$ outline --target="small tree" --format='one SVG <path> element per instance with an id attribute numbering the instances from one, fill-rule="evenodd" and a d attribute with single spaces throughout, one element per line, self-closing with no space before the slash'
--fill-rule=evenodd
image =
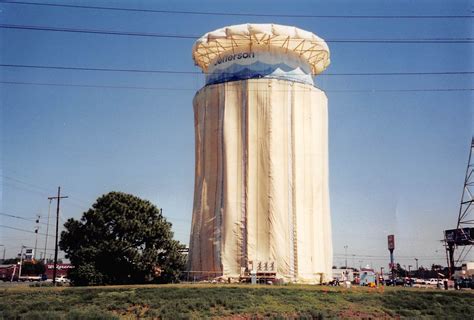
<path id="1" fill-rule="evenodd" d="M 38 261 L 24 261 L 22 265 L 22 275 L 37 275 L 44 274 L 46 269 L 44 264 L 42 262 Z"/>
<path id="2" fill-rule="evenodd" d="M 1 263 L 6 265 L 13 264 L 17 264 L 20 260 L 20 258 L 8 258 L 10 259 L 6 259 Z"/>
<path id="3" fill-rule="evenodd" d="M 398 262 L 396 265 L 396 273 L 398 277 L 406 277 L 407 275 L 407 271 L 403 268 L 402 267 Z"/>
<path id="4" fill-rule="evenodd" d="M 85 212 L 80 220 L 70 219 L 64 225 L 66 230 L 61 233 L 60 246 L 75 267 L 70 273 L 71 280 L 76 285 L 119 284 L 155 282 L 170 282 L 176 280 L 180 270 L 184 269 L 185 259 L 178 249 L 185 247 L 174 239 L 170 224 L 162 215 L 160 210 L 150 202 L 129 194 L 118 192 L 111 192 L 98 198 L 92 208 Z"/>

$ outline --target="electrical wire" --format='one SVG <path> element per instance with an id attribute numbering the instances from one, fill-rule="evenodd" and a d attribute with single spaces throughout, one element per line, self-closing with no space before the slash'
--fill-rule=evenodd
<path id="1" fill-rule="evenodd" d="M 16 182 L 30 187 L 35 188 L 42 191 L 50 193 L 52 191 L 46 188 L 33 184 L 20 180 L 20 179 L 5 175 L 1 174 L 0 173 L 0 177 L 2 177 Z"/>
<path id="2" fill-rule="evenodd" d="M 0 24 L 0 28 L 7 29 L 30 30 L 40 31 L 61 32 L 71 33 L 94 34 L 108 35 L 127 36 L 163 38 L 186 39 L 191 39 L 196 40 L 201 37 L 194 35 L 180 35 L 174 34 L 152 33 L 107 30 L 93 29 L 66 28 L 64 27 L 39 26 L 29 25 L 5 24 Z M 474 38 L 429 38 L 423 39 L 418 39 L 325 39 L 324 41 L 328 43 L 376 43 L 419 44 L 449 44 L 474 43 Z"/>
<path id="3" fill-rule="evenodd" d="M 38 232 L 39 233 L 36 233 L 33 231 L 28 230 L 14 227 L 1 224 L 0 223 L 0 227 L 11 229 L 18 231 L 20 231 L 28 233 L 36 234 L 46 236 L 46 234 Z M 51 237 L 55 237 L 56 236 L 50 235 L 47 236 Z"/>
<path id="4" fill-rule="evenodd" d="M 1 217 L 2 216 L 6 216 L 7 217 L 19 219 L 31 222 L 35 222 L 36 223 L 35 221 L 40 219 L 31 218 L 27 218 L 10 214 L 4 213 L 5 212 L 0 212 Z M 38 224 L 47 225 L 47 223 L 43 222 L 38 222 Z"/>
<path id="5" fill-rule="evenodd" d="M 17 85 L 29 85 L 61 87 L 71 87 L 94 88 L 124 89 L 141 90 L 154 90 L 177 91 L 194 91 L 197 89 L 189 88 L 158 87 L 124 86 L 102 85 L 80 84 L 47 83 L 35 82 L 9 81 L 0 81 L 0 83 L 6 84 Z M 427 88 L 425 89 L 379 89 L 357 90 L 324 90 L 325 92 L 342 93 L 379 93 L 386 92 L 384 93 L 397 92 L 454 92 L 473 91 L 473 88 Z"/>
<path id="6" fill-rule="evenodd" d="M 56 7 L 80 9 L 107 10 L 115 11 L 138 12 L 151 13 L 170 14 L 193 15 L 229 16 L 254 17 L 266 17 L 289 18 L 325 18 L 348 19 L 448 19 L 471 18 L 474 16 L 466 15 L 319 15 L 297 14 L 256 13 L 230 12 L 191 11 L 175 10 L 164 10 L 148 9 L 130 8 L 103 6 L 93 6 L 89 5 L 67 4 L 43 3 L 20 1 L 1 1 L 1 3 L 9 4 L 26 5 L 50 7 Z"/>
<path id="7" fill-rule="evenodd" d="M 33 192 L 47 197 L 52 193 L 52 191 L 44 187 L 20 180 L 20 179 L 5 175 L 1 174 L 0 173 L 0 177 L 28 186 L 28 188 L 23 187 L 21 188 L 17 186 L 13 186 L 16 188 L 19 188 L 25 191 Z M 69 196 L 70 200 L 72 199 L 73 205 L 87 210 L 88 208 L 88 202 L 81 199 L 75 196 Z M 46 193 L 34 190 L 35 189 L 41 190 L 47 192 L 49 193 Z"/>
<path id="8" fill-rule="evenodd" d="M 65 66 L 40 65 L 18 64 L 0 64 L 0 67 L 15 68 L 47 69 L 60 70 L 87 71 L 110 72 L 142 73 L 172 74 L 189 74 L 193 75 L 208 74 L 208 73 L 196 71 L 187 71 L 165 70 L 141 69 L 106 68 L 81 67 Z M 318 77 L 323 76 L 405 76 L 428 75 L 467 75 L 474 74 L 474 71 L 442 71 L 438 72 L 391 72 L 357 73 L 325 73 L 318 75 Z"/>
<path id="9" fill-rule="evenodd" d="M 13 183 L 15 182 L 9 181 L 4 181 L 2 182 L 10 187 L 31 193 L 33 193 L 43 197 L 48 197 L 49 195 L 47 194 L 22 185 L 17 185 Z"/>

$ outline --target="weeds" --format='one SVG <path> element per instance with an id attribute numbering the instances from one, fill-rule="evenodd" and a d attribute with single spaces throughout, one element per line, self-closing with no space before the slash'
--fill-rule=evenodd
<path id="1" fill-rule="evenodd" d="M 309 286 L 280 286 L 276 287 L 240 285 L 164 285 L 162 286 L 136 286 L 77 288 L 13 288 L 0 290 L 0 319 L 117 319 L 122 318 L 175 319 L 194 319 L 243 316 L 247 318 L 290 319 L 361 318 L 397 318 L 401 317 L 414 318 L 461 318 L 468 314 L 474 314 L 474 292 L 468 291 L 461 292 L 390 288 L 380 291 L 361 288 L 344 289 Z"/>

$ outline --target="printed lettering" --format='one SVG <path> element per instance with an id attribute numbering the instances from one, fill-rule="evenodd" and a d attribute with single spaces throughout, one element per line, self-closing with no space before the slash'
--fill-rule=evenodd
<path id="1" fill-rule="evenodd" d="M 253 52 L 243 52 L 245 53 L 241 53 L 228 55 L 222 58 L 218 58 L 214 64 L 214 66 L 216 66 L 223 63 L 234 60 L 246 59 L 251 58 L 255 58 L 255 53 Z"/>

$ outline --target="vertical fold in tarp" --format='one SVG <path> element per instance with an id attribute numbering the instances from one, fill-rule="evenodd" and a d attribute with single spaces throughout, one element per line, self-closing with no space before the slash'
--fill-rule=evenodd
<path id="1" fill-rule="evenodd" d="M 260 81 L 248 80 L 248 125 L 247 129 L 249 133 L 248 138 L 248 168 L 247 172 L 248 182 L 248 189 L 247 193 L 248 205 L 247 215 L 248 219 L 247 227 L 248 233 L 248 259 L 251 261 L 270 261 L 270 245 L 269 241 L 270 229 L 270 195 L 269 190 L 271 153 L 270 155 L 270 136 L 271 106 L 269 103 L 271 93 L 268 86 L 269 82 L 265 80 Z"/>
<path id="2" fill-rule="evenodd" d="M 241 209 L 240 232 L 240 236 L 241 240 L 240 245 L 240 270 L 245 270 L 248 263 L 248 185 L 248 129 L 248 82 L 241 83 L 237 83 L 236 88 L 240 88 L 242 105 L 237 107 L 241 110 L 240 117 L 240 129 L 241 127 L 240 135 L 241 157 L 241 198 L 240 209 Z"/>
<path id="3" fill-rule="evenodd" d="M 203 108 L 201 108 L 196 99 L 193 104 L 194 114 L 195 142 L 195 174 L 193 210 L 192 216 L 190 237 L 189 244 L 190 249 L 188 254 L 187 269 L 190 270 L 197 270 L 199 264 L 199 258 L 201 255 L 200 251 L 201 225 L 202 218 L 201 201 L 201 194 L 197 192 L 202 189 L 203 181 L 202 166 L 203 162 L 202 158 L 203 152 L 203 136 L 201 123 L 204 121 L 205 113 Z"/>
<path id="4" fill-rule="evenodd" d="M 327 281 L 331 276 L 332 254 L 331 228 L 329 211 L 328 170 L 327 100 L 324 92 L 310 85 L 275 79 L 253 79 L 206 86 L 198 92 L 194 101 L 196 144 L 196 166 L 195 193 L 190 244 L 189 265 L 190 270 L 211 274 L 237 277 L 250 261 L 275 263 L 278 277 L 291 281 L 316 283 Z"/>
<path id="5" fill-rule="evenodd" d="M 310 237 L 313 231 L 313 223 L 311 217 L 311 210 L 310 205 L 312 201 L 311 192 L 312 192 L 309 180 L 312 174 L 311 168 L 307 168 L 308 163 L 307 159 L 311 152 L 311 147 L 307 140 L 312 138 L 308 130 L 308 111 L 311 107 L 311 96 L 307 93 L 308 89 L 300 86 L 295 86 L 294 101 L 294 105 L 295 109 L 293 115 L 295 125 L 294 126 L 293 146 L 294 150 L 293 159 L 295 169 L 293 178 L 294 188 L 294 209 L 296 213 L 297 240 L 296 238 L 297 252 L 296 256 L 298 263 L 297 276 L 299 281 L 303 280 L 312 274 L 313 251 Z"/>
<path id="6" fill-rule="evenodd" d="M 242 100 L 242 92 L 239 85 L 235 83 L 226 83 L 222 90 L 225 100 L 221 103 L 224 107 L 223 118 L 223 161 L 223 189 L 222 244 L 222 256 L 223 274 L 233 277 L 239 277 L 242 255 L 241 249 L 242 247 L 242 223 L 241 219 L 242 211 L 241 205 L 242 201 L 242 138 L 241 134 L 243 101 Z"/>
<path id="7" fill-rule="evenodd" d="M 269 112 L 271 116 L 268 122 L 269 128 L 269 160 L 267 166 L 269 169 L 269 174 L 268 179 L 261 177 L 262 180 L 268 180 L 268 186 L 269 218 L 270 222 L 269 233 L 270 260 L 276 262 L 277 271 L 280 276 L 291 280 L 290 267 L 290 261 L 292 254 L 291 249 L 291 242 L 288 225 L 292 220 L 288 218 L 293 214 L 289 212 L 289 194 L 291 190 L 291 181 L 289 181 L 289 155 L 292 155 L 288 148 L 291 137 L 291 118 L 288 111 L 292 107 L 289 99 L 290 93 L 287 82 L 269 81 L 268 87 L 269 97 L 266 103 L 269 107 Z"/>
<path id="8" fill-rule="evenodd" d="M 322 90 L 313 91 L 313 95 L 316 95 L 315 101 L 324 101 L 324 107 L 321 108 L 321 114 L 320 118 L 321 128 L 320 134 L 322 143 L 321 148 L 321 182 L 323 186 L 322 191 L 322 211 L 321 218 L 322 228 L 321 232 L 322 252 L 320 253 L 322 263 L 321 268 L 325 271 L 322 277 L 322 282 L 327 282 L 332 280 L 333 249 L 332 244 L 332 231 L 330 213 L 329 182 L 329 152 L 328 143 L 329 139 L 328 130 L 328 119 L 327 96 Z"/>

